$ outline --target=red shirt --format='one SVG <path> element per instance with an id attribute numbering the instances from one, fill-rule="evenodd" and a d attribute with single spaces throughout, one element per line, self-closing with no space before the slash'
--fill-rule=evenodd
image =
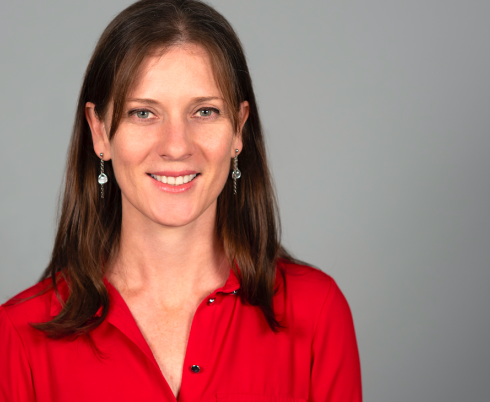
<path id="1" fill-rule="evenodd" d="M 287 329 L 275 334 L 270 330 L 260 308 L 243 304 L 235 291 L 239 292 L 239 283 L 232 269 L 225 285 L 211 293 L 197 308 L 193 321 L 186 351 L 179 402 L 251 401 L 258 402 L 293 402 L 306 401 L 361 402 L 360 364 L 351 313 L 346 300 L 333 279 L 322 271 L 281 261 L 278 265 L 276 280 L 280 290 L 274 297 L 274 309 Z M 11 300 L 0 307 L 0 401 L 76 402 L 121 401 L 176 401 L 149 347 L 122 297 L 110 283 L 105 281 L 111 301 L 109 313 L 104 323 L 91 332 L 91 338 L 103 355 L 96 355 L 84 336 L 73 340 L 50 340 L 41 332 L 32 328 L 29 324 L 49 321 L 62 309 L 53 291 L 20 303 Z M 19 294 L 16 298 L 24 298 L 35 294 L 46 286 L 47 280 Z M 284 282 L 280 270 L 286 275 Z"/>

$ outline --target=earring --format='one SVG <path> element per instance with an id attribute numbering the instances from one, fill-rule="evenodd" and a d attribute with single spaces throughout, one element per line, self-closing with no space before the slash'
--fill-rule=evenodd
<path id="1" fill-rule="evenodd" d="M 234 157 L 234 169 L 232 172 L 232 177 L 234 181 L 234 195 L 238 194 L 237 193 L 237 185 L 236 180 L 241 178 L 241 173 L 239 169 L 238 168 L 238 154 L 239 150 L 237 148 L 236 150 L 236 154 Z"/>
<path id="2" fill-rule="evenodd" d="M 105 175 L 104 170 L 104 166 L 103 153 L 100 153 L 101 162 L 100 163 L 100 170 L 101 172 L 99 176 L 98 177 L 98 183 L 100 184 L 101 188 L 101 197 L 103 200 L 104 196 L 104 190 L 103 185 L 108 182 L 108 177 Z"/>

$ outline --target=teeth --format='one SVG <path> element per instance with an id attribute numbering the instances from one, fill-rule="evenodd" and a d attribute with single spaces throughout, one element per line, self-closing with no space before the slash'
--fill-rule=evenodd
<path id="1" fill-rule="evenodd" d="M 189 182 L 193 180 L 197 175 L 198 174 L 191 174 L 193 175 L 178 176 L 178 177 L 151 175 L 151 177 L 163 183 L 172 185 L 176 186 L 184 184 Z"/>

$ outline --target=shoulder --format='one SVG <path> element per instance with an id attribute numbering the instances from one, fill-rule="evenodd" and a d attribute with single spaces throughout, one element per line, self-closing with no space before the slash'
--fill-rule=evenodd
<path id="1" fill-rule="evenodd" d="M 30 324 L 48 321 L 51 317 L 52 300 L 55 296 L 53 288 L 51 285 L 51 279 L 47 279 L 21 292 L 0 306 L 0 325 L 3 327 L 9 324 L 13 325 L 18 331 L 30 330 Z"/>
<path id="2" fill-rule="evenodd" d="M 309 299 L 324 300 L 327 295 L 332 289 L 337 287 L 337 285 L 331 276 L 319 269 L 311 266 L 296 263 L 283 259 L 279 259 L 277 266 L 277 272 L 276 277 L 279 286 L 284 286 L 288 292 L 292 292 L 294 296 L 308 296 Z"/>
<path id="3" fill-rule="evenodd" d="M 292 262 L 281 258 L 277 263 L 276 282 L 277 290 L 274 301 L 277 311 L 280 315 L 282 311 L 288 318 L 313 328 L 320 318 L 321 314 L 328 310 L 328 315 L 333 316 L 339 314 L 345 314 L 345 308 L 341 306 L 348 305 L 336 282 L 331 276 L 317 268 Z"/>

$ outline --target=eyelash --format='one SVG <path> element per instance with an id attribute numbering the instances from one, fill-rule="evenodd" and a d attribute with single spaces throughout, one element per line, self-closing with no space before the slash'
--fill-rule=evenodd
<path id="1" fill-rule="evenodd" d="M 136 115 L 136 113 L 141 112 L 146 112 L 153 115 L 155 114 L 146 109 L 136 109 L 128 112 L 128 115 L 131 116 Z M 141 118 L 138 120 L 147 120 L 142 118 Z"/>
<path id="2" fill-rule="evenodd" d="M 198 116 L 199 119 L 205 119 L 203 120 L 209 119 L 211 118 L 213 114 L 219 115 L 220 111 L 216 108 L 210 107 L 203 107 L 196 111 L 195 114 L 196 114 L 202 111 L 210 111 L 214 112 L 210 116 L 206 117 L 202 116 Z M 135 115 L 139 112 L 146 112 L 150 114 L 155 114 L 150 111 L 146 109 L 136 109 L 128 112 L 128 115 L 131 116 Z M 140 118 L 140 120 L 145 120 L 147 119 Z"/>
<path id="3" fill-rule="evenodd" d="M 202 111 L 212 111 L 213 113 L 209 116 L 208 117 L 198 116 L 199 119 L 203 119 L 206 120 L 212 118 L 213 114 L 219 115 L 220 113 L 221 112 L 217 109 L 212 107 L 203 107 L 196 111 L 195 115 L 196 114 Z"/>

